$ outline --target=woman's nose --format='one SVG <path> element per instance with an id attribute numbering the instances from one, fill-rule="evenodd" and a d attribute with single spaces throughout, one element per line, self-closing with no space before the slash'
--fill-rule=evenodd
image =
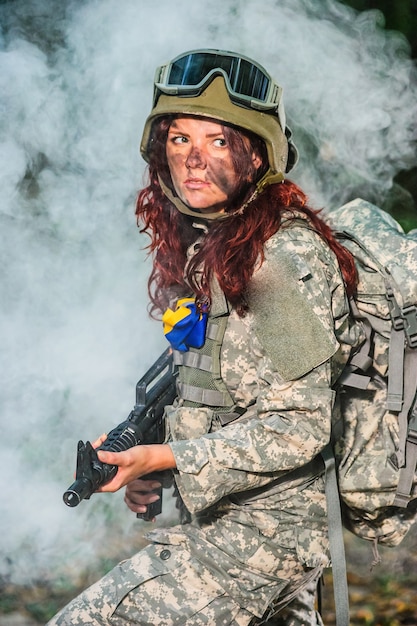
<path id="1" fill-rule="evenodd" d="M 196 168 L 203 169 L 206 167 L 206 161 L 203 154 L 199 148 L 193 147 L 187 157 L 185 163 L 186 167 L 192 169 Z"/>

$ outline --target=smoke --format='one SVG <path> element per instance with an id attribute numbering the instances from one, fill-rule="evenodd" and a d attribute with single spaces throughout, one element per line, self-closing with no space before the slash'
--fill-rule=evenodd
<path id="1" fill-rule="evenodd" d="M 0 576 L 19 583 L 73 575 L 83 567 L 97 563 L 115 536 L 126 549 L 143 527 L 125 507 L 121 494 L 96 495 L 73 510 L 64 506 L 61 495 L 73 479 L 77 441 L 95 438 L 127 417 L 133 403 L 135 382 L 165 346 L 158 323 L 148 320 L 146 286 L 149 264 L 143 249 L 147 242 L 134 225 L 134 198 L 143 181 L 144 166 L 138 154 L 139 137 L 150 106 L 154 68 L 184 50 L 211 46 L 240 51 L 264 64 L 284 88 L 287 114 L 302 158 L 292 178 L 304 187 L 315 206 L 340 204 L 357 193 L 383 203 L 399 170 L 416 165 L 416 79 L 406 42 L 399 34 L 383 31 L 379 12 L 357 13 L 333 1 L 213 0 L 209 2 L 134 0 L 17 0 L 0 4 L 0 229 L 1 237 L 0 260 L 1 309 L 0 316 L 2 507 L 0 519 Z"/>

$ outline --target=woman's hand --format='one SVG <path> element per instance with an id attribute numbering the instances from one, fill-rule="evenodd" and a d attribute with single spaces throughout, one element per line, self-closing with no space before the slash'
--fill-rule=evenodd
<path id="1" fill-rule="evenodd" d="M 157 480 L 144 480 L 139 478 L 132 481 L 126 485 L 124 500 L 129 509 L 135 513 L 145 513 L 147 509 L 147 505 L 159 500 L 159 496 L 153 491 L 161 487 L 161 483 Z"/>
<path id="2" fill-rule="evenodd" d="M 176 468 L 176 463 L 175 458 L 169 445 L 167 444 L 154 444 L 150 445 L 142 445 L 133 447 L 121 452 L 113 452 L 101 450 L 97 452 L 99 460 L 104 463 L 118 466 L 118 471 L 114 478 L 109 482 L 99 488 L 98 491 L 103 492 L 115 492 L 129 483 L 152 472 Z"/>

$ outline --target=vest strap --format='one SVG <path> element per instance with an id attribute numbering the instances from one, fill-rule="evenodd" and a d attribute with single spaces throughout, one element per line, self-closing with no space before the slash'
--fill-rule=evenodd
<path id="1" fill-rule="evenodd" d="M 208 406 L 217 407 L 230 407 L 230 395 L 221 391 L 205 389 L 182 382 L 178 382 L 178 387 L 179 395 L 182 399 Z"/>
<path id="2" fill-rule="evenodd" d="M 195 352 L 187 351 L 189 352 L 184 352 L 174 351 L 174 364 L 180 366 L 185 366 L 195 368 L 209 372 L 212 371 L 212 357 L 210 356 Z"/>

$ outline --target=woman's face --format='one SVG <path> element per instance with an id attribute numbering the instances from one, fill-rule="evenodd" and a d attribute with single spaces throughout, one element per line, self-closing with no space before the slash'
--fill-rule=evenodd
<path id="1" fill-rule="evenodd" d="M 187 205 L 203 213 L 224 211 L 228 203 L 238 190 L 238 179 L 232 161 L 230 150 L 224 134 L 222 125 L 214 121 L 204 120 L 198 118 L 184 117 L 173 120 L 168 132 L 166 152 L 169 169 L 175 190 L 180 199 Z M 257 168 L 260 164 L 260 158 L 253 154 L 253 159 Z"/>

